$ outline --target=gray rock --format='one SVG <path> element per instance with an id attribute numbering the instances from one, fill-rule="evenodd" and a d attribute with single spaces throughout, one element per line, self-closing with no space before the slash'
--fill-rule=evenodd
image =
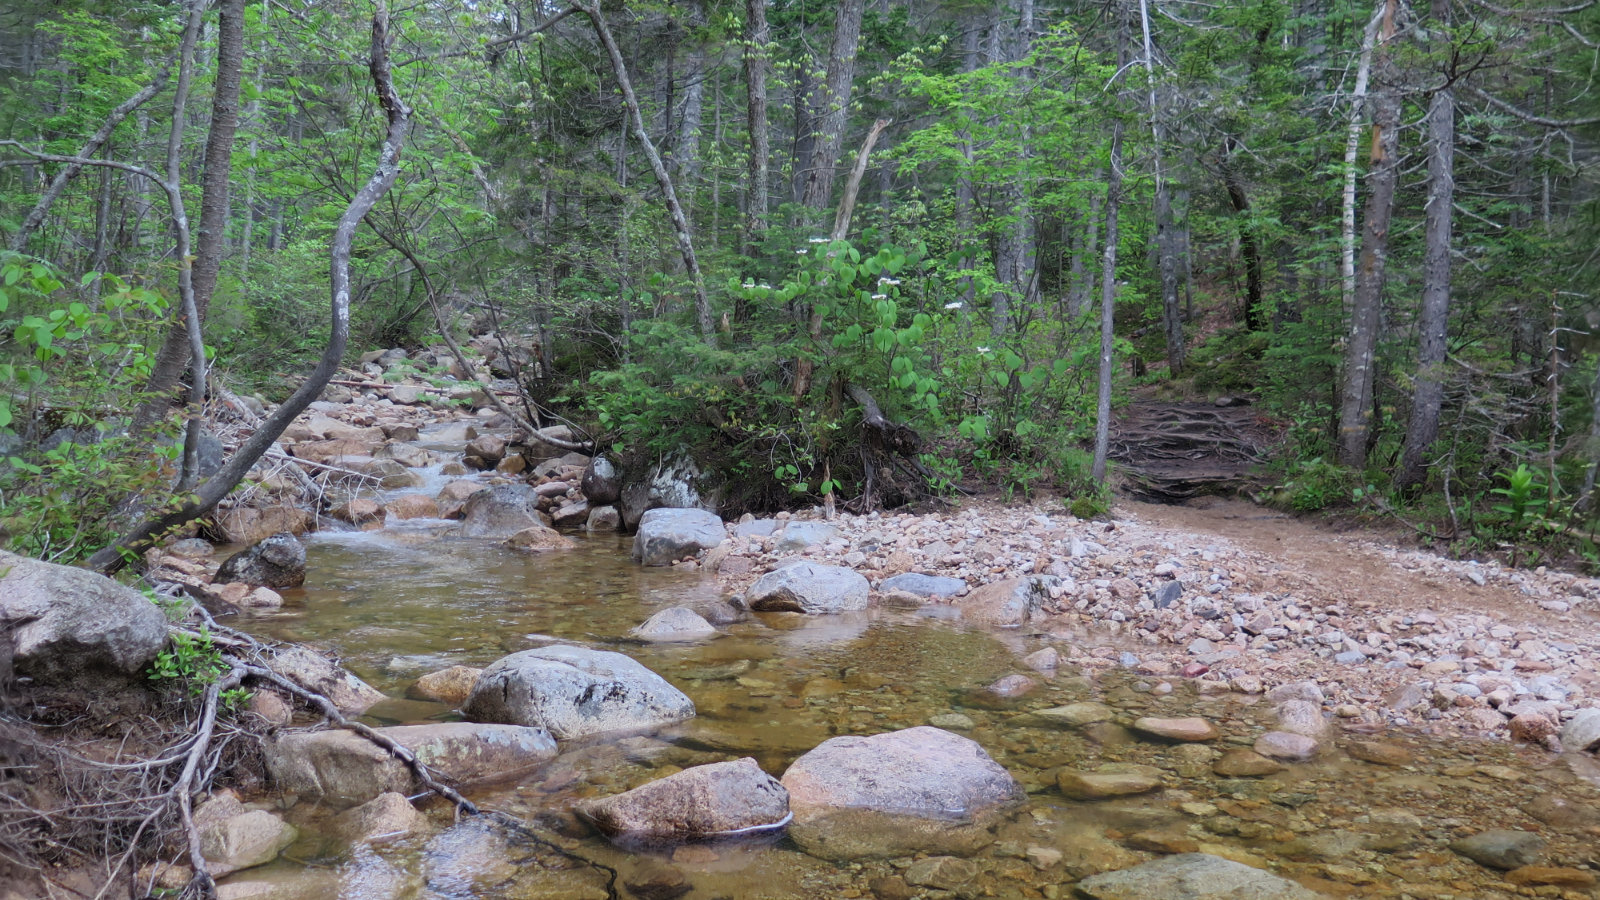
<path id="1" fill-rule="evenodd" d="M 29 677 L 42 684 L 95 684 L 108 679 L 114 683 L 137 679 L 167 642 L 167 621 L 161 611 L 142 594 L 102 576 L 81 569 L 42 562 L 0 551 L 0 641 L 9 642 L 0 655 L 9 658 L 16 674 Z"/>
<path id="2" fill-rule="evenodd" d="M 1272 688 L 1265 695 L 1266 699 L 1275 704 L 1280 704 L 1289 700 L 1303 700 L 1320 705 L 1325 698 L 1322 689 L 1315 681 L 1302 681 L 1282 684 Z"/>
<path id="3" fill-rule="evenodd" d="M 830 859 L 910 855 L 915 852 L 966 855 L 992 840 L 991 817 L 1023 799 L 1022 788 L 976 742 L 937 728 L 922 726 L 865 737 L 849 736 L 834 737 L 797 759 L 782 777 L 794 816 L 790 835 L 808 854 Z"/>
<path id="4" fill-rule="evenodd" d="M 468 538 L 505 539 L 531 526 L 545 524 L 538 511 L 538 498 L 533 489 L 523 484 L 504 484 L 477 492 L 468 497 L 462 509 L 463 517 L 460 534 Z"/>
<path id="5" fill-rule="evenodd" d="M 1050 589 L 1060 585 L 1061 579 L 1055 576 L 1038 575 L 995 582 L 975 589 L 957 602 L 964 620 L 978 624 L 1007 627 L 1024 624 L 1046 611 L 1051 602 Z"/>
<path id="6" fill-rule="evenodd" d="M 909 572 L 885 579 L 880 585 L 880 590 L 887 592 L 896 590 L 903 591 L 923 597 L 949 597 L 960 593 L 966 589 L 967 585 L 963 579 Z"/>
<path id="7" fill-rule="evenodd" d="M 639 473 L 639 480 L 632 480 L 635 473 L 628 473 L 618 504 L 625 530 L 637 527 L 645 512 L 658 508 L 704 509 L 714 511 L 716 504 L 712 499 L 703 497 L 699 487 L 702 475 L 699 465 L 688 456 L 680 454 L 655 469 Z"/>
<path id="8" fill-rule="evenodd" d="M 1253 748 L 1256 753 L 1269 758 L 1281 760 L 1306 760 L 1315 756 L 1321 747 L 1314 738 L 1303 735 L 1280 731 L 1272 731 L 1261 735 L 1256 741 Z"/>
<path id="9" fill-rule="evenodd" d="M 334 818 L 332 823 L 333 831 L 349 842 L 370 841 L 381 838 L 396 837 L 426 830 L 427 820 L 404 795 L 394 792 L 386 792 L 363 804 L 345 811 Z"/>
<path id="10" fill-rule="evenodd" d="M 1165 583 L 1155 590 L 1154 601 L 1156 607 L 1163 609 L 1168 607 L 1181 598 L 1182 594 L 1182 584 L 1174 579 Z"/>
<path id="11" fill-rule="evenodd" d="M 1487 867 L 1508 870 L 1524 866 L 1536 865 L 1543 859 L 1547 841 L 1534 834 L 1515 830 L 1491 830 L 1458 840 L 1450 844 L 1451 850 Z"/>
<path id="12" fill-rule="evenodd" d="M 812 546 L 823 544 L 839 535 L 839 529 L 835 526 L 820 522 L 804 522 L 790 521 L 777 538 L 775 549 L 779 553 L 800 551 Z"/>
<path id="13" fill-rule="evenodd" d="M 973 861 L 950 856 L 934 856 L 918 860 L 906 869 L 904 877 L 907 884 L 947 891 L 956 891 L 973 880 L 979 872 L 979 866 Z"/>
<path id="14" fill-rule="evenodd" d="M 1185 853 L 1166 857 L 1127 869 L 1091 876 L 1078 883 L 1076 889 L 1082 896 L 1096 900 L 1316 900 L 1321 896 L 1291 881 L 1233 861 L 1202 853 Z"/>
<path id="15" fill-rule="evenodd" d="M 722 543 L 727 538 L 723 521 L 713 513 L 698 509 L 670 508 L 657 508 L 645 512 L 639 521 L 632 552 L 633 560 L 648 566 L 660 566 L 669 565 L 687 556 L 695 556 Z"/>
<path id="16" fill-rule="evenodd" d="M 767 537 L 773 535 L 777 530 L 779 524 L 777 520 L 767 518 L 738 523 L 733 531 L 736 537 Z"/>
<path id="17" fill-rule="evenodd" d="M 269 811 L 246 809 L 231 792 L 223 792 L 204 803 L 194 812 L 194 820 L 207 870 L 215 878 L 244 869 L 262 865 L 274 859 L 299 836 L 296 829 Z"/>
<path id="18" fill-rule="evenodd" d="M 1324 718 L 1321 707 L 1309 701 L 1303 700 L 1287 700 L 1279 705 L 1276 712 L 1280 730 L 1317 739 L 1324 737 L 1330 727 L 1328 720 Z"/>
<path id="19" fill-rule="evenodd" d="M 343 714 L 358 715 L 386 697 L 383 693 L 323 656 L 302 645 L 291 645 L 273 654 L 272 667 L 281 674 L 303 687 L 324 694 Z"/>
<path id="20" fill-rule="evenodd" d="M 620 472 L 612 461 L 604 455 L 594 456 L 584 471 L 580 484 L 583 495 L 595 506 L 615 504 L 621 498 L 621 487 Z"/>
<path id="21" fill-rule="evenodd" d="M 562 505 L 551 513 L 552 524 L 555 528 L 564 529 L 577 529 L 585 526 L 588 522 L 590 510 L 589 502 L 583 498 Z"/>
<path id="22" fill-rule="evenodd" d="M 552 645 L 505 656 L 485 669 L 462 711 L 471 720 L 541 726 L 562 740 L 615 730 L 651 728 L 690 718 L 696 713 L 693 701 L 662 678 L 633 659 L 618 653 L 567 645 Z"/>
<path id="23" fill-rule="evenodd" d="M 306 549 L 295 536 L 286 532 L 278 532 L 255 545 L 228 558 L 220 567 L 213 580 L 217 584 L 236 582 L 274 588 L 291 588 L 303 585 L 306 577 Z"/>
<path id="24" fill-rule="evenodd" d="M 621 530 L 621 518 L 615 506 L 599 506 L 590 508 L 585 525 L 585 530 L 591 533 L 615 533 Z"/>
<path id="25" fill-rule="evenodd" d="M 665 642 L 670 641 L 692 641 L 716 635 L 715 627 L 693 610 L 682 607 L 674 607 L 658 611 L 631 632 L 634 636 L 647 641 Z"/>
<path id="26" fill-rule="evenodd" d="M 848 568 L 803 562 L 786 566 L 762 576 L 745 593 L 744 602 L 748 608 L 758 611 L 789 611 L 813 614 L 827 614 L 867 609 L 870 596 L 870 585 L 862 575 Z"/>
<path id="27" fill-rule="evenodd" d="M 734 761 L 696 766 L 614 796 L 581 802 L 575 810 L 606 834 L 672 839 L 701 837 L 779 828 L 789 819 L 788 792 L 750 757 Z"/>
<path id="28" fill-rule="evenodd" d="M 1600 709 L 1588 708 L 1578 710 L 1562 729 L 1560 739 L 1563 749 L 1570 752 L 1582 752 L 1600 749 Z"/>
<path id="29" fill-rule="evenodd" d="M 285 732 L 264 745 L 263 752 L 268 774 L 280 790 L 342 809 L 362 804 L 386 792 L 410 794 L 420 789 L 410 770 L 385 749 L 350 731 Z M 470 783 L 512 778 L 556 756 L 556 743 L 544 728 L 512 725 L 458 722 L 381 728 L 376 730 L 410 749 L 423 762 L 454 782 Z"/>

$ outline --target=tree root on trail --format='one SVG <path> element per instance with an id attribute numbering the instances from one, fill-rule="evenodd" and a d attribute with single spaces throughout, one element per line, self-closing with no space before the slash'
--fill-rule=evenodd
<path id="1" fill-rule="evenodd" d="M 1266 460 L 1281 437 L 1281 427 L 1249 407 L 1223 407 L 1194 403 L 1135 403 L 1126 409 L 1113 429 L 1109 456 L 1122 464 L 1128 492 L 1157 502 L 1176 503 L 1204 494 L 1227 494 L 1248 486 L 1255 467 Z"/>

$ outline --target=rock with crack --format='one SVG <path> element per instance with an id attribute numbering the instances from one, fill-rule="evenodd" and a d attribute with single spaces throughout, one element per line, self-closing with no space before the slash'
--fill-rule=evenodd
<path id="1" fill-rule="evenodd" d="M 1005 627 L 1019 626 L 1045 614 L 1052 600 L 1051 592 L 1062 584 L 1058 576 L 1036 575 L 1022 578 L 1008 579 L 991 583 L 973 590 L 957 602 L 963 620 L 977 624 Z"/>
<path id="2" fill-rule="evenodd" d="M 0 641 L 9 643 L 5 654 L 17 675 L 30 677 L 40 684 L 83 685 L 127 682 L 137 679 L 165 645 L 168 633 L 166 617 L 147 597 L 108 578 L 81 569 L 37 561 L 0 550 Z"/>
<path id="3" fill-rule="evenodd" d="M 470 720 L 546 727 L 559 741 L 605 732 L 653 728 L 694 717 L 694 702 L 658 675 L 624 654 L 570 645 L 552 645 L 507 655 L 484 669 L 462 711 Z"/>
<path id="4" fill-rule="evenodd" d="M 286 532 L 278 532 L 247 549 L 229 557 L 219 568 L 213 580 L 217 584 L 237 582 L 279 589 L 298 587 L 304 584 L 306 573 L 306 557 L 304 545 L 293 535 Z"/>
<path id="5" fill-rule="evenodd" d="M 355 675 L 322 655 L 302 645 L 291 645 L 272 653 L 270 664 L 272 669 L 304 688 L 323 694 L 345 715 L 358 715 L 385 698 L 384 694 Z"/>
<path id="6" fill-rule="evenodd" d="M 788 792 L 750 757 L 737 760 L 692 767 L 614 796 L 585 801 L 576 806 L 576 812 L 606 834 L 638 839 L 675 840 L 748 833 L 781 828 L 789 819 Z"/>

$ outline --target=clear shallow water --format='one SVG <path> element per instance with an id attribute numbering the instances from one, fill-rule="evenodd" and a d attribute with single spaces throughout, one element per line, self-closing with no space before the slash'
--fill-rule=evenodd
<path id="1" fill-rule="evenodd" d="M 298 807 L 289 814 L 307 833 L 283 861 L 233 877 L 275 884 L 273 896 L 446 898 L 660 896 L 703 898 L 902 897 L 908 860 L 837 864 L 811 858 L 781 838 L 650 850 L 617 848 L 588 833 L 567 811 L 580 798 L 616 793 L 688 766 L 751 755 L 776 776 L 795 758 L 833 735 L 871 733 L 924 724 L 933 716 L 958 713 L 972 720 L 966 731 L 1028 788 L 1031 800 L 997 829 L 996 842 L 973 859 L 970 880 L 940 888 L 910 885 L 911 896 L 1069 897 L 1073 880 L 1193 846 L 1271 868 L 1333 895 L 1458 898 L 1516 896 L 1500 875 L 1445 850 L 1448 840 L 1489 827 L 1536 829 L 1551 843 L 1551 864 L 1600 866 L 1600 791 L 1547 754 L 1497 744 L 1444 744 L 1385 736 L 1415 754 L 1412 765 L 1395 768 L 1353 760 L 1338 750 L 1265 779 L 1225 779 L 1212 775 L 1203 750 L 1137 741 L 1115 725 L 1071 731 L 1029 722 L 1022 713 L 1081 700 L 1108 702 L 1122 717 L 1203 715 L 1226 733 L 1216 750 L 1249 745 L 1272 721 L 1269 705 L 1241 695 L 1199 696 L 1180 678 L 1166 697 L 1126 670 L 1064 671 L 1016 701 L 990 698 L 981 688 L 1020 670 L 1019 656 L 1047 645 L 1042 636 L 965 629 L 939 617 L 886 609 L 853 616 L 762 615 L 699 644 L 644 644 L 627 639 L 627 630 L 667 606 L 703 607 L 720 597 L 709 576 L 633 566 L 625 539 L 582 539 L 574 551 L 528 555 L 437 536 L 447 523 L 420 521 L 382 532 L 321 534 L 311 540 L 307 584 L 281 613 L 249 623 L 257 633 L 335 648 L 349 667 L 395 699 L 372 710 L 373 721 L 386 724 L 454 718 L 443 705 L 403 700 L 405 688 L 421 674 L 453 664 L 482 666 L 503 655 L 558 639 L 627 652 L 694 698 L 697 718 L 654 733 L 565 744 L 561 756 L 519 782 L 478 789 L 474 800 L 533 824 L 538 839 L 466 821 L 424 837 L 351 850 L 319 836 L 322 813 Z M 1158 767 L 1169 788 L 1154 794 L 1097 802 L 1068 801 L 1054 786 L 1059 767 L 1090 768 L 1113 761 Z M 1546 823 L 1523 810 L 1540 798 L 1570 800 L 1576 811 Z M 450 823 L 448 809 L 432 808 L 439 824 Z"/>

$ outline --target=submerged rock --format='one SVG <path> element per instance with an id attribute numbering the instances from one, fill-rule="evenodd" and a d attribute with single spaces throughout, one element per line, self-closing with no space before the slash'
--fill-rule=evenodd
<path id="1" fill-rule="evenodd" d="M 405 693 L 411 698 L 460 705 L 466 701 L 483 670 L 479 668 L 456 665 L 421 676 Z"/>
<path id="2" fill-rule="evenodd" d="M 91 684 L 106 680 L 120 682 L 138 678 L 167 642 L 167 621 L 161 610 L 142 594 L 98 574 L 71 567 L 42 562 L 0 550 L 0 640 L 10 644 L 0 652 L 19 675 L 31 677 L 40 684 Z"/>
<path id="3" fill-rule="evenodd" d="M 1122 870 L 1091 876 L 1078 883 L 1076 889 L 1082 896 L 1096 900 L 1317 900 L 1319 895 L 1287 879 L 1220 857 L 1202 853 L 1187 853 L 1167 857 Z"/>
<path id="4" fill-rule="evenodd" d="M 650 728 L 694 717 L 696 707 L 688 697 L 651 670 L 623 654 L 568 645 L 552 645 L 505 656 L 484 670 L 462 711 L 471 720 L 539 726 L 563 740 L 609 731 Z"/>
<path id="5" fill-rule="evenodd" d="M 502 545 L 510 549 L 532 552 L 543 552 L 576 548 L 575 542 L 548 526 L 540 524 L 522 529 L 505 540 Z"/>
<path id="6" fill-rule="evenodd" d="M 1483 832 L 1455 841 L 1449 845 L 1451 850 L 1484 866 L 1504 870 L 1536 865 L 1542 861 L 1547 841 L 1533 833 L 1507 829 L 1498 829 Z"/>
<path id="7" fill-rule="evenodd" d="M 386 792 L 367 802 L 344 812 L 334 818 L 332 825 L 334 832 L 350 842 L 369 841 L 381 838 L 396 837 L 425 830 L 428 820 L 400 793 Z"/>
<path id="8" fill-rule="evenodd" d="M 715 627 L 693 610 L 683 607 L 674 607 L 658 611 L 631 632 L 634 636 L 647 641 L 688 641 L 702 639 L 716 634 Z"/>
<path id="9" fill-rule="evenodd" d="M 690 556 L 695 556 L 722 543 L 726 538 L 726 531 L 721 519 L 713 513 L 698 509 L 682 509 L 660 508 L 645 512 L 639 522 L 632 552 L 633 559 L 647 566 L 666 566 Z"/>
<path id="10" fill-rule="evenodd" d="M 219 569 L 212 581 L 218 584 L 236 582 L 273 588 L 291 588 L 303 585 L 306 577 L 306 557 L 304 545 L 290 533 L 282 532 L 272 535 L 251 547 L 228 558 Z"/>
<path id="11" fill-rule="evenodd" d="M 781 784 L 749 757 L 738 760 L 693 767 L 615 796 L 586 801 L 577 806 L 576 811 L 606 834 L 662 839 L 692 838 L 778 828 L 789 819 L 788 793 Z"/>
<path id="12" fill-rule="evenodd" d="M 909 855 L 916 852 L 965 854 L 993 840 L 988 817 L 1020 801 L 1024 795 L 1018 783 L 974 741 L 937 728 L 920 726 L 866 737 L 843 736 L 830 739 L 797 759 L 782 777 L 795 818 L 789 832 L 799 846 L 812 855 L 830 859 Z"/>
<path id="13" fill-rule="evenodd" d="M 267 743 L 263 749 L 268 774 L 281 791 L 319 800 L 338 809 L 362 804 L 386 792 L 410 794 L 419 788 L 411 771 L 385 749 L 354 732 L 340 731 L 288 732 Z M 557 755 L 554 741 L 546 730 L 535 727 L 458 722 L 381 728 L 376 731 L 409 748 L 424 763 L 455 782 L 480 782 L 513 777 Z"/>
<path id="14" fill-rule="evenodd" d="M 1173 742 L 1201 742 L 1213 740 L 1219 737 L 1220 733 L 1214 724 L 1203 718 L 1197 717 L 1172 718 L 1143 717 L 1135 720 L 1131 726 L 1134 731 L 1145 736 Z"/>
<path id="15" fill-rule="evenodd" d="M 802 562 L 785 566 L 761 577 L 749 588 L 744 597 L 745 606 L 755 611 L 782 611 L 823 614 L 865 610 L 870 600 L 870 585 L 862 575 L 848 568 Z"/>

